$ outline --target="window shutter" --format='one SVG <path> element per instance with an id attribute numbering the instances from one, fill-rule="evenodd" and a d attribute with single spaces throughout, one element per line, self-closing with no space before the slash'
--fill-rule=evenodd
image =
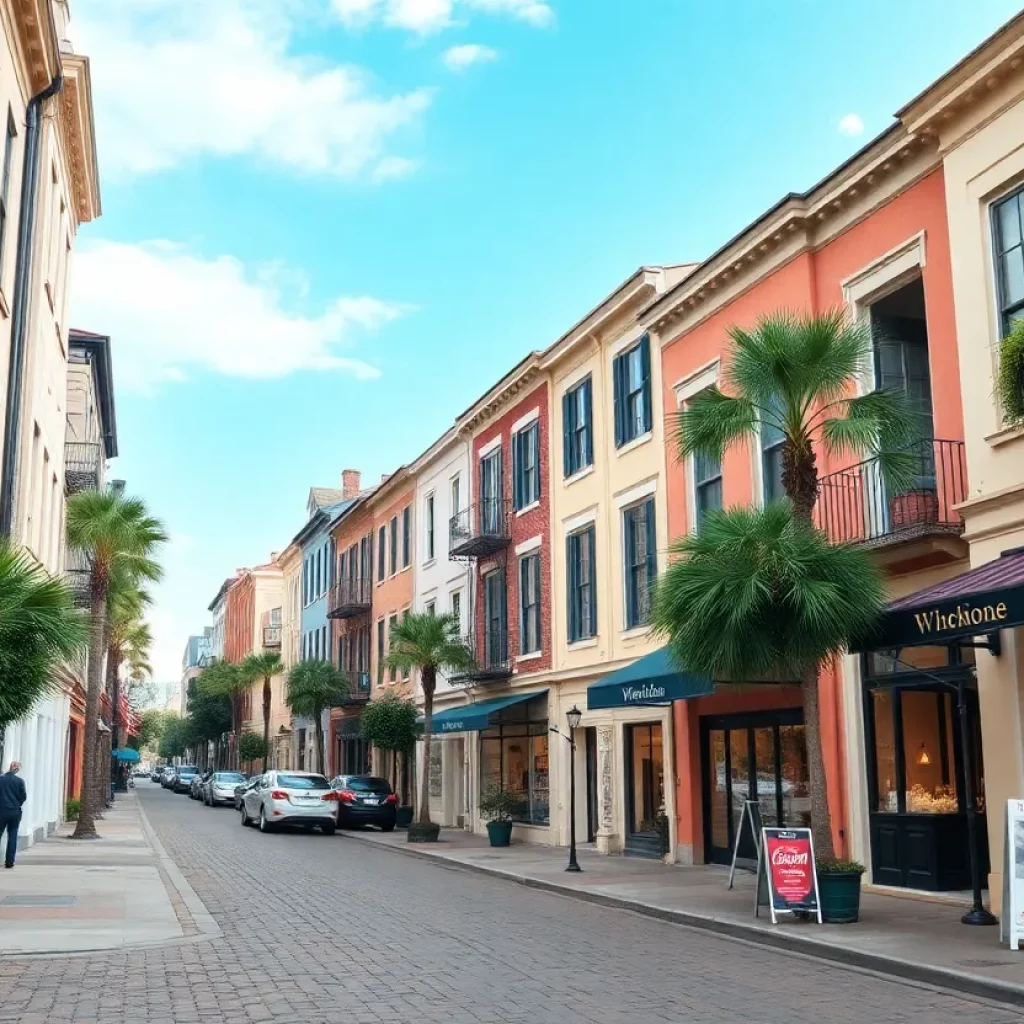
<path id="1" fill-rule="evenodd" d="M 596 563 L 596 527 L 592 526 L 587 532 L 586 541 L 588 548 L 588 578 L 590 598 L 589 636 L 597 636 L 597 599 L 598 593 Z"/>
<path id="2" fill-rule="evenodd" d="M 635 559 L 636 538 L 635 533 L 635 511 L 631 509 L 623 513 L 624 551 L 624 567 L 626 602 L 626 625 L 629 629 L 635 624 L 636 616 L 636 596 L 633 584 L 633 576 L 632 569 Z"/>
<path id="3" fill-rule="evenodd" d="M 625 396 L 625 364 L 623 356 L 618 356 L 613 363 L 614 426 L 616 447 L 622 446 L 625 442 L 626 431 L 625 426 L 626 405 Z"/>
<path id="4" fill-rule="evenodd" d="M 572 644 L 578 637 L 576 622 L 577 590 L 579 585 L 577 569 L 578 565 L 575 555 L 576 535 L 569 535 L 566 539 L 566 556 L 568 587 L 567 592 L 567 624 L 568 642 Z"/>
<path id="5" fill-rule="evenodd" d="M 594 427 L 592 393 L 592 379 L 588 378 L 583 384 L 584 394 L 585 438 L 585 453 L 586 465 L 593 465 L 593 445 Z"/>
<path id="6" fill-rule="evenodd" d="M 657 575 L 656 531 L 654 498 L 649 498 L 644 505 L 644 525 L 646 532 L 646 552 L 647 582 L 649 587 L 653 588 Z"/>
<path id="7" fill-rule="evenodd" d="M 649 336 L 645 334 L 641 340 L 640 346 L 644 393 L 644 432 L 651 431 L 653 422 L 652 411 L 653 402 L 652 397 L 650 342 Z"/>
<path id="8" fill-rule="evenodd" d="M 539 421 L 533 424 L 528 433 L 528 437 L 532 452 L 532 470 L 534 485 L 534 494 L 532 500 L 539 501 L 541 497 L 542 485 L 542 481 L 540 465 Z"/>
<path id="9" fill-rule="evenodd" d="M 575 471 L 572 446 L 575 404 L 572 400 L 573 392 L 568 392 L 563 395 L 562 404 L 563 426 L 563 472 L 565 477 L 570 476 Z"/>

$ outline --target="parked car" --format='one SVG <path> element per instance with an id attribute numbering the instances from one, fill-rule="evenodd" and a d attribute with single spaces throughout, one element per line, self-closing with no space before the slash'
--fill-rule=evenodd
<path id="1" fill-rule="evenodd" d="M 245 784 L 247 780 L 245 774 L 237 771 L 222 771 L 210 773 L 202 783 L 200 797 L 205 805 L 212 807 L 224 803 L 234 803 L 236 788 Z"/>
<path id="2" fill-rule="evenodd" d="M 167 766 L 161 777 L 161 784 L 163 788 L 167 789 L 171 788 L 176 778 L 176 768 L 173 766 Z"/>
<path id="3" fill-rule="evenodd" d="M 136 779 L 149 778 L 150 774 L 149 769 L 140 768 L 136 768 L 132 773 L 132 777 Z"/>
<path id="4" fill-rule="evenodd" d="M 331 786 L 337 795 L 338 823 L 340 827 L 354 827 L 364 825 L 374 825 L 389 833 L 395 829 L 398 798 L 389 782 L 382 777 L 342 775 L 332 779 Z"/>
<path id="5" fill-rule="evenodd" d="M 169 787 L 174 793 L 185 793 L 189 792 L 193 778 L 198 774 L 199 770 L 197 766 L 193 765 L 181 765 L 176 767 L 173 784 Z"/>
<path id="6" fill-rule="evenodd" d="M 165 766 L 158 766 L 153 769 L 150 775 L 151 781 L 157 783 L 161 782 L 163 774 L 165 770 Z"/>
<path id="7" fill-rule="evenodd" d="M 336 828 L 337 795 L 324 775 L 299 771 L 270 771 L 259 777 L 257 785 L 247 788 L 242 795 L 241 820 L 243 827 L 257 822 L 261 832 L 269 832 L 280 826 L 299 826 L 309 831 L 318 826 L 325 835 L 332 835 Z"/>
<path id="8" fill-rule="evenodd" d="M 212 776 L 212 770 L 207 770 L 201 773 L 197 773 L 192 779 L 190 783 L 189 790 L 190 799 L 197 800 L 202 798 L 202 787 L 206 780 Z"/>
<path id="9" fill-rule="evenodd" d="M 233 801 L 235 810 L 240 811 L 242 807 L 242 803 L 245 792 L 259 785 L 262 776 L 257 775 L 248 779 L 242 783 L 236 784 L 233 790 Z"/>

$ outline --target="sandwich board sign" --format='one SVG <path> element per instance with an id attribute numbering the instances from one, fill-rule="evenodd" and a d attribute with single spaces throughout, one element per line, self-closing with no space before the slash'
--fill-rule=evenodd
<path id="1" fill-rule="evenodd" d="M 727 889 L 733 889 L 735 875 L 738 865 L 739 850 L 745 830 L 749 830 L 751 840 L 754 850 L 759 847 L 762 825 L 762 821 L 759 802 L 755 800 L 745 800 L 739 825 L 735 838 Z"/>
<path id="2" fill-rule="evenodd" d="M 757 897 L 761 896 L 761 880 L 766 881 L 768 902 L 773 924 L 777 922 L 778 915 L 785 913 L 815 916 L 820 925 L 822 921 L 812 835 L 810 828 L 789 828 L 763 827 L 759 853 Z M 760 902 L 758 898 L 755 913 Z"/>
<path id="3" fill-rule="evenodd" d="M 1007 801 L 1006 824 L 1004 835 L 1003 888 L 1002 911 L 1000 915 L 1000 940 L 1008 942 L 1010 950 L 1018 950 L 1024 934 L 1024 801 L 1011 799 Z"/>

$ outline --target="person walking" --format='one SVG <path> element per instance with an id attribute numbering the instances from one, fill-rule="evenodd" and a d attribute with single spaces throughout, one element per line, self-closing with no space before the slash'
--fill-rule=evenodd
<path id="1" fill-rule="evenodd" d="M 17 850 L 18 831 L 22 815 L 22 807 L 27 798 L 26 784 L 17 776 L 22 766 L 18 761 L 12 761 L 7 772 L 0 776 L 0 841 L 6 829 L 7 838 L 5 862 L 4 866 L 8 869 L 13 868 Z"/>

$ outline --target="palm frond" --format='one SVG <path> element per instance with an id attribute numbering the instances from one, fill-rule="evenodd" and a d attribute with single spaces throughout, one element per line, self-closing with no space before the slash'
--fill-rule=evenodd
<path id="1" fill-rule="evenodd" d="M 758 410 L 747 397 L 732 397 L 713 386 L 700 392 L 685 404 L 676 415 L 672 438 L 680 459 L 695 455 L 720 460 L 728 447 L 734 442 L 755 432 L 758 420 Z"/>
<path id="2" fill-rule="evenodd" d="M 389 638 L 389 651 L 385 659 L 385 665 L 407 674 L 414 669 L 424 670 L 430 668 L 442 671 L 456 671 L 469 667 L 472 662 L 472 654 L 459 634 L 459 621 L 457 616 L 447 614 L 413 613 L 399 620 L 391 627 Z"/>
<path id="3" fill-rule="evenodd" d="M 317 719 L 325 709 L 340 705 L 349 697 L 348 681 L 330 661 L 316 659 L 310 659 L 299 662 L 293 666 L 287 677 L 285 703 L 297 715 Z"/>

